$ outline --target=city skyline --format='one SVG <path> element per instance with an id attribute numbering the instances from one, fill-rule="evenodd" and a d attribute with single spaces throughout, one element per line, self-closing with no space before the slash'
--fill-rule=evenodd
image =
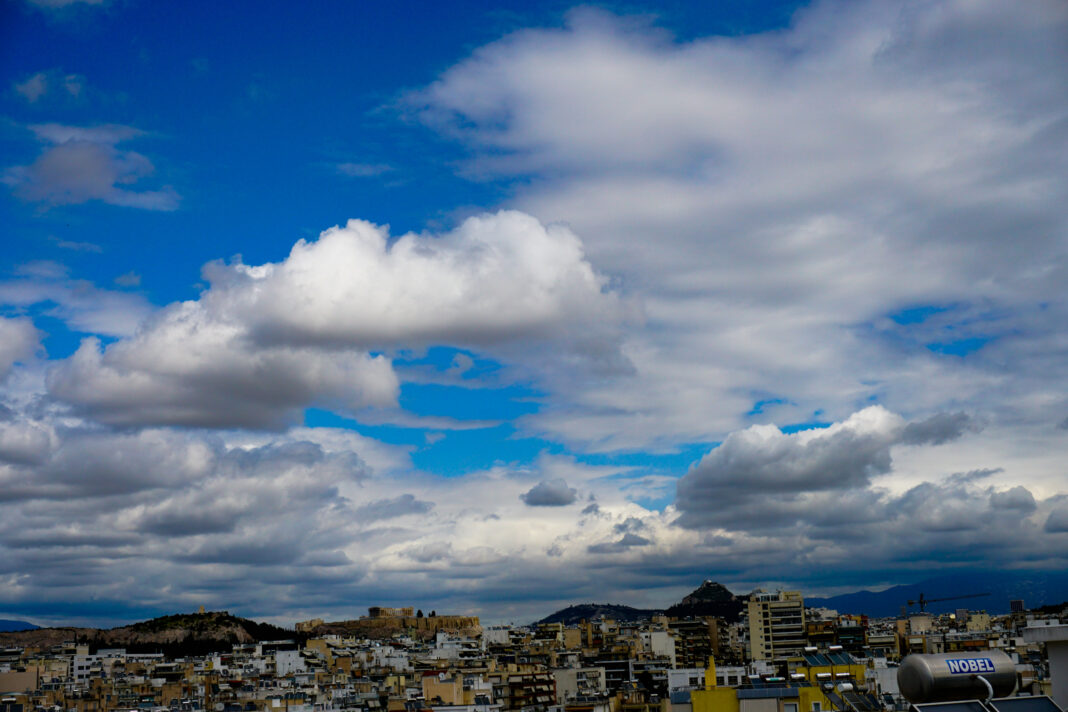
<path id="1" fill-rule="evenodd" d="M 489 1 L 450 6 L 325 2 L 314 12 L 284 3 L 17 0 L 0 7 L 0 215 L 7 234 L 0 278 L 0 616 L 41 623 L 118 623 L 203 605 L 273 622 L 342 618 L 367 606 L 436 600 L 438 610 L 528 621 L 569 602 L 594 600 L 657 608 L 711 577 L 737 592 L 776 586 L 818 595 L 892 586 L 954 572 L 1068 570 L 1068 199 L 1067 6 L 1060 2 L 983 2 L 533 3 L 520 12 Z"/>

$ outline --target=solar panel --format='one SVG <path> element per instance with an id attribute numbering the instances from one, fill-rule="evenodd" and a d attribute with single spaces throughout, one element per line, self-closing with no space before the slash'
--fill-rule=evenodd
<path id="1" fill-rule="evenodd" d="M 1057 704 L 1047 696 L 1032 696 L 1030 697 L 1021 697 L 1003 698 L 991 700 L 988 706 L 996 712 L 1062 712 Z"/>
<path id="2" fill-rule="evenodd" d="M 988 712 L 985 706 L 978 700 L 969 700 L 965 701 L 961 701 L 934 703 L 927 703 L 913 704 L 910 709 L 919 712 Z"/>

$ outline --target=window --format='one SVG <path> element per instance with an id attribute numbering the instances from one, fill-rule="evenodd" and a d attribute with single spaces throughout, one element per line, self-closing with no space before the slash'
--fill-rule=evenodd
<path id="1" fill-rule="evenodd" d="M 783 712 L 798 712 L 798 703 L 784 703 L 783 708 Z"/>
<path id="2" fill-rule="evenodd" d="M 812 712 L 821 712 L 821 703 L 815 700 L 812 704 Z"/>

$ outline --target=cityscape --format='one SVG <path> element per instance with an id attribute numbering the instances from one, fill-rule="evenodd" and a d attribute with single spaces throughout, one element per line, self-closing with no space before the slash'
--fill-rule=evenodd
<path id="1" fill-rule="evenodd" d="M 998 616 L 964 604 L 985 594 L 908 601 L 901 616 L 882 618 L 807 606 L 801 591 L 755 591 L 738 597 L 716 582 L 707 581 L 664 614 L 615 607 L 627 619 L 583 618 L 596 604 L 571 606 L 530 625 L 482 625 L 477 617 L 376 606 L 358 619 L 330 622 L 317 619 L 299 622 L 290 630 L 207 611 L 167 616 L 113 630 L 41 629 L 0 635 L 0 684 L 5 712 L 41 711 L 108 712 L 116 710 L 255 712 L 347 710 L 373 712 L 753 712 L 757 710 L 871 712 L 908 709 L 897 674 L 903 657 L 953 654 L 952 662 L 1009 678 L 1006 690 L 1034 698 L 1063 694 L 1065 670 L 1050 664 L 1050 650 L 1068 644 L 1068 602 L 1029 611 L 1022 600 L 1010 600 L 1011 613 Z M 960 606 L 951 613 L 932 613 L 926 607 L 936 603 Z M 992 655 L 1005 656 L 1002 670 L 996 670 Z"/>

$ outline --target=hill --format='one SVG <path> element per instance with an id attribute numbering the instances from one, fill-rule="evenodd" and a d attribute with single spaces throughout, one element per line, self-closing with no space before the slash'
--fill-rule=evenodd
<path id="1" fill-rule="evenodd" d="M 573 605 L 555 612 L 535 623 L 562 623 L 570 625 L 586 620 L 609 619 L 624 622 L 646 620 L 662 612 L 656 609 L 639 609 L 628 606 L 615 604 L 601 604 L 590 603 Z"/>
<path id="2" fill-rule="evenodd" d="M 724 586 L 710 580 L 705 580 L 700 587 L 685 597 L 678 603 L 671 606 L 665 612 L 669 617 L 682 618 L 716 617 L 722 618 L 728 622 L 734 622 L 740 619 L 747 597 L 740 597 L 735 595 Z"/>
<path id="3" fill-rule="evenodd" d="M 160 652 L 170 656 L 186 656 L 229 651 L 234 643 L 250 643 L 270 640 L 299 638 L 300 634 L 287 629 L 234 616 L 224 611 L 192 614 L 183 614 L 164 616 L 133 624 L 105 630 L 89 628 L 48 628 L 0 633 L 0 645 L 46 647 L 72 641 L 90 645 L 91 652 L 103 647 L 125 648 L 130 653 Z"/>
<path id="4" fill-rule="evenodd" d="M 827 598 L 805 598 L 807 607 L 827 607 L 843 613 L 855 613 L 878 617 L 898 616 L 908 600 L 917 600 L 921 593 L 928 599 L 948 598 L 970 594 L 987 593 L 987 596 L 937 602 L 927 605 L 927 611 L 934 613 L 948 613 L 960 608 L 981 609 L 997 615 L 1009 612 L 1009 600 L 1022 599 L 1029 609 L 1058 603 L 1068 598 L 1068 572 L 974 571 L 929 578 L 914 584 L 900 585 L 876 592 L 866 590 Z M 914 605 L 908 610 L 918 610 Z"/>
<path id="5" fill-rule="evenodd" d="M 24 621 L 5 619 L 0 619 L 0 632 L 30 630 L 37 629 L 38 626 Z"/>
<path id="6" fill-rule="evenodd" d="M 706 579 L 699 587 L 666 610 L 656 609 L 639 609 L 624 605 L 614 604 L 597 604 L 593 603 L 572 605 L 551 614 L 535 623 L 563 623 L 569 625 L 583 621 L 603 618 L 626 622 L 645 620 L 655 615 L 662 614 L 677 618 L 702 617 L 710 616 L 723 618 L 730 622 L 739 621 L 747 596 L 737 596 L 720 584 Z"/>

